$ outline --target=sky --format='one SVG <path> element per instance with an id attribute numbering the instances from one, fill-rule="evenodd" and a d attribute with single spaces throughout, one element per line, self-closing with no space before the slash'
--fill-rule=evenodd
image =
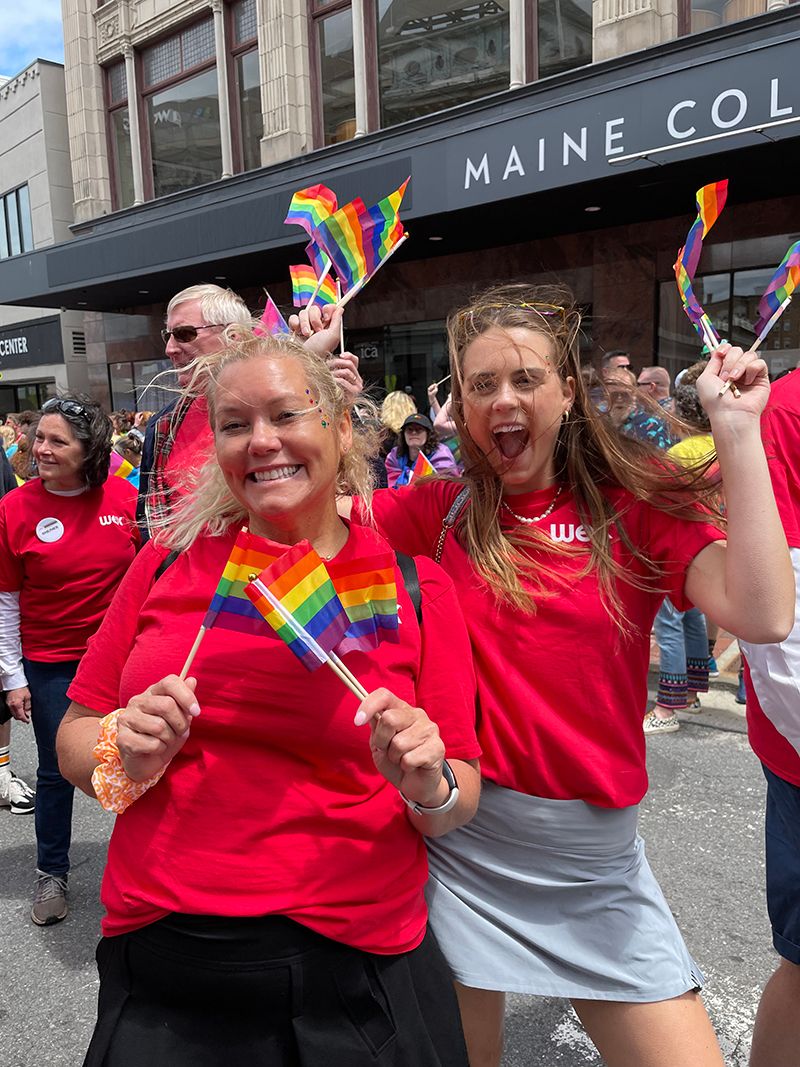
<path id="1" fill-rule="evenodd" d="M 63 38 L 60 0 L 0 0 L 0 75 L 8 77 L 18 74 L 37 58 L 63 63 Z"/>

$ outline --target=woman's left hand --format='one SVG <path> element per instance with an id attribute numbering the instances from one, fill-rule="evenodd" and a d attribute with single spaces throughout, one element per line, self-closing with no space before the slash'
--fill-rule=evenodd
<path id="1" fill-rule="evenodd" d="M 353 402 L 363 390 L 363 381 L 358 370 L 359 364 L 358 356 L 348 352 L 342 352 L 340 355 L 330 357 L 327 361 L 328 366 L 337 382 L 347 397 L 349 402 Z"/>
<path id="2" fill-rule="evenodd" d="M 707 366 L 696 382 L 700 401 L 712 420 L 730 416 L 735 419 L 742 416 L 759 419 L 769 397 L 770 387 L 767 365 L 757 352 L 746 351 L 723 342 L 711 355 Z M 723 396 L 718 395 L 727 380 L 732 381 L 732 385 Z M 736 398 L 733 390 L 734 384 L 742 394 Z"/>
<path id="3" fill-rule="evenodd" d="M 424 710 L 411 706 L 386 689 L 377 689 L 364 700 L 355 718 L 356 725 L 370 724 L 370 747 L 377 770 L 408 799 L 425 807 L 436 807 L 445 802 L 449 789 L 443 779 L 442 766 L 445 756 L 445 747 L 440 737 L 437 725 L 429 719 Z"/>

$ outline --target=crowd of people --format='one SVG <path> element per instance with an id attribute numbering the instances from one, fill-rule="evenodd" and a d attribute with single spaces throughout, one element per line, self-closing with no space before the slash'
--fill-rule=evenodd
<path id="1" fill-rule="evenodd" d="M 264 1063 L 499 1067 L 507 992 L 567 998 L 609 1067 L 720 1067 L 723 1058 L 700 994 L 704 983 L 647 860 L 636 817 L 647 787 L 646 736 L 678 729 L 677 710 L 698 710 L 713 661 L 715 626 L 742 642 L 750 733 L 767 778 L 767 896 L 780 965 L 764 994 L 754 1036 L 753 1067 L 785 1067 L 794 1044 L 775 1022 L 800 989 L 800 738 L 794 589 L 800 567 L 797 372 L 771 392 L 767 366 L 757 354 L 723 343 L 672 383 L 663 367 L 632 368 L 629 352 L 608 352 L 595 369 L 581 365 L 579 308 L 566 288 L 510 284 L 479 294 L 448 317 L 449 396 L 432 383 L 423 412 L 405 389 L 388 394 L 379 411 L 364 389 L 355 357 L 339 350 L 341 310 L 312 308 L 291 319 L 292 338 L 265 337 L 238 295 L 211 285 L 192 286 L 169 301 L 163 338 L 179 384 L 175 401 L 150 418 L 108 417 L 86 397 L 52 397 L 33 418 L 28 479 L 0 500 L 0 666 L 8 716 L 34 724 L 39 760 L 36 794 L 9 770 L 7 721 L 0 734 L 0 802 L 21 814 L 34 809 L 38 855 L 32 921 L 47 927 L 67 916 L 71 795 L 75 786 L 117 812 L 104 877 L 98 1018 L 85 1065 Z M 389 565 L 397 588 L 400 640 L 343 657 L 363 689 L 358 699 L 332 673 L 308 673 L 278 636 L 241 628 L 209 631 L 187 673 L 187 656 L 229 559 L 241 543 L 265 561 L 307 545 L 339 573 Z M 652 631 L 661 651 L 656 702 L 646 709 Z M 58 587 L 58 619 L 43 611 Z"/>

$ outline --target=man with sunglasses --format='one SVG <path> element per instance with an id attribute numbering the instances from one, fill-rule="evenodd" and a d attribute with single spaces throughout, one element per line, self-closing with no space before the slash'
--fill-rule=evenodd
<path id="1" fill-rule="evenodd" d="M 205 400 L 178 396 L 149 421 L 143 444 L 137 516 L 144 540 L 153 532 L 153 525 L 167 516 L 204 460 L 210 440 L 210 431 Z M 231 291 L 212 284 L 191 286 L 177 293 L 168 304 L 165 330 L 161 330 L 166 354 L 177 373 L 177 385 L 183 389 L 191 378 L 191 367 L 198 358 L 218 350 L 222 343 L 221 334 L 230 323 L 250 321 L 250 311 L 240 297 Z"/>
<path id="2" fill-rule="evenodd" d="M 143 446 L 137 507 L 137 518 L 143 541 L 151 535 L 155 524 L 163 523 L 180 497 L 191 489 L 193 478 L 210 450 L 212 439 L 205 399 L 180 396 L 149 420 Z M 166 354 L 176 371 L 178 384 L 182 389 L 190 382 L 192 363 L 202 356 L 217 351 L 223 343 L 222 334 L 226 326 L 238 322 L 249 322 L 252 316 L 244 301 L 232 291 L 212 284 L 201 284 L 184 289 L 171 299 L 167 308 L 166 326 L 162 333 Z M 328 328 L 323 333 L 301 335 L 307 347 L 326 359 L 337 381 L 353 402 L 363 388 L 356 355 L 345 352 L 330 356 L 339 343 L 341 312 L 329 306 L 321 310 L 315 306 L 312 311 L 323 318 Z"/>

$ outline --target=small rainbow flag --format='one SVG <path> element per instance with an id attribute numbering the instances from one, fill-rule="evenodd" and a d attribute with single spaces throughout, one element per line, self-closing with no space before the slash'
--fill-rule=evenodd
<path id="1" fill-rule="evenodd" d="M 404 231 L 398 212 L 409 178 L 396 191 L 368 209 L 360 197 L 341 207 L 321 223 L 314 235 L 319 246 L 331 260 L 345 292 L 362 279 L 371 276 L 404 235 Z"/>
<path id="2" fill-rule="evenodd" d="M 436 473 L 435 468 L 427 457 L 424 452 L 420 451 L 412 469 L 412 478 L 419 478 L 429 476 Z"/>
<path id="3" fill-rule="evenodd" d="M 289 335 L 291 331 L 283 316 L 268 293 L 265 307 L 260 320 L 264 325 L 266 329 L 266 333 L 273 336 Z M 257 328 L 254 332 L 259 335 L 263 332 Z"/>
<path id="4" fill-rule="evenodd" d="M 245 593 L 258 613 L 285 642 L 308 670 L 316 670 L 324 662 L 300 630 L 301 626 L 324 653 L 331 653 L 339 646 L 350 626 L 350 620 L 341 602 L 322 559 L 306 540 L 295 545 L 261 572 L 257 578 L 245 586 Z M 284 618 L 263 592 L 266 588 L 281 605 L 290 618 Z M 294 619 L 299 627 L 291 625 Z"/>
<path id="5" fill-rule="evenodd" d="M 217 626 L 248 634 L 263 635 L 271 633 L 262 616 L 253 606 L 245 590 L 254 573 L 258 573 L 271 565 L 277 558 L 263 539 L 242 527 L 237 537 L 202 625 L 206 629 Z"/>
<path id="6" fill-rule="evenodd" d="M 134 469 L 133 465 L 122 457 L 121 454 L 112 449 L 109 464 L 109 475 L 127 479 Z"/>
<path id="7" fill-rule="evenodd" d="M 327 217 L 337 210 L 337 197 L 329 188 L 322 184 L 316 185 L 297 191 L 291 199 L 289 210 L 285 219 L 285 224 L 295 224 L 300 226 L 312 237 L 314 231 L 321 223 Z"/>
<path id="8" fill-rule="evenodd" d="M 289 267 L 292 284 L 294 307 L 304 307 L 308 305 L 314 295 L 318 281 L 318 277 L 312 266 L 302 264 Z M 324 278 L 314 299 L 321 304 L 333 304 L 337 302 L 337 293 L 335 280 L 328 275 Z"/>
<path id="9" fill-rule="evenodd" d="M 683 261 L 688 275 L 693 279 L 695 275 L 701 254 L 703 240 L 715 223 L 725 206 L 728 188 L 728 179 L 723 180 L 703 186 L 696 194 L 697 216 L 688 233 L 684 247 L 679 256 Z"/>
<path id="10" fill-rule="evenodd" d="M 384 640 L 396 643 L 399 639 L 399 623 L 395 574 L 395 556 L 391 551 L 341 563 L 329 562 L 327 568 L 351 625 L 336 650 L 340 655 L 355 651 L 365 652 L 374 649 Z"/>
<path id="11" fill-rule="evenodd" d="M 674 266 L 676 280 L 685 313 L 694 326 L 703 342 L 706 343 L 709 338 L 715 345 L 719 343 L 719 338 L 707 314 L 699 303 L 694 293 L 691 281 L 682 262 L 679 257 Z"/>
<path id="12" fill-rule="evenodd" d="M 330 261 L 323 251 L 319 247 L 316 241 L 312 238 L 306 246 L 305 250 L 308 260 L 313 267 L 317 277 L 324 273 L 330 265 Z"/>
<path id="13" fill-rule="evenodd" d="M 767 286 L 758 306 L 758 318 L 754 326 L 755 333 L 760 336 L 778 320 L 783 303 L 792 296 L 800 280 L 800 240 L 791 245 Z"/>

